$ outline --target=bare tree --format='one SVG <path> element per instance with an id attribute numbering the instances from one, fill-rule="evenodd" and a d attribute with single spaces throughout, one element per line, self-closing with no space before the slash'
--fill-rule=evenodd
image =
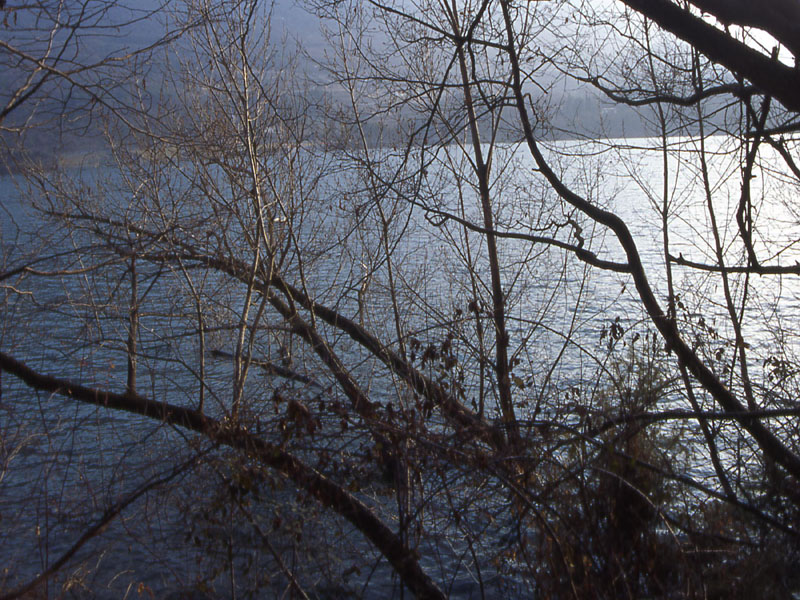
<path id="1" fill-rule="evenodd" d="M 70 413 L 66 434 L 79 437 L 93 427 L 119 436 L 122 456 L 74 491 L 75 504 L 92 497 L 93 485 L 116 493 L 80 532 L 48 530 L 42 570 L 48 576 L 74 559 L 76 551 L 156 489 L 172 509 L 139 512 L 150 526 L 160 516 L 194 543 L 203 573 L 178 563 L 171 586 L 231 595 L 268 589 L 302 597 L 349 594 L 433 597 L 530 593 L 558 597 L 712 596 L 721 593 L 786 595 L 796 590 L 798 479 L 796 339 L 790 327 L 796 286 L 797 91 L 790 3 L 772 2 L 757 14 L 740 3 L 619 2 L 424 1 L 416 2 L 310 2 L 328 40 L 326 59 L 305 63 L 274 36 L 270 9 L 255 2 L 189 2 L 176 12 L 176 29 L 188 32 L 163 63 L 158 98 L 133 81 L 126 110 L 110 110 L 106 129 L 112 160 L 103 172 L 39 171 L 27 179 L 42 218 L 63 228 L 59 262 L 5 266 L 9 309 L 48 320 L 39 341 L 19 341 L 32 327 L 8 328 L 0 357 L 6 398 L 37 389 L 44 437 L 57 443 L 59 418 Z M 563 131 L 558 98 L 590 90 L 606 104 L 640 116 L 652 137 L 630 140 Z M 2 584 L 15 597 L 43 579 Z M 50 276 L 63 281 L 63 296 L 49 296 Z M 755 27 L 769 33 L 781 47 L 765 48 Z M 117 478 L 130 465 L 141 476 Z"/>

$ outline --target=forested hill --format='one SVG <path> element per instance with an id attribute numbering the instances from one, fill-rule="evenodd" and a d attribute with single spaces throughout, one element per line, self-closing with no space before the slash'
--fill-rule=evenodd
<path id="1" fill-rule="evenodd" d="M 6 108 L 13 107 L 0 122 L 0 172 L 15 171 L 20 160 L 31 161 L 44 166 L 95 164 L 106 150 L 107 111 L 135 112 L 138 102 L 169 107 L 178 92 L 172 84 L 171 70 L 180 56 L 180 43 L 173 46 L 155 48 L 137 57 L 136 73 L 139 80 L 146 80 L 147 99 L 132 97 L 124 88 L 131 80 L 130 70 L 126 75 L 128 81 L 116 80 L 118 73 L 112 65 L 106 70 L 93 73 L 93 79 L 81 79 L 82 74 L 76 71 L 75 84 L 70 88 L 32 73 L 32 69 L 24 60 L 0 70 L 0 101 Z M 164 13 L 152 14 L 159 3 L 150 0 L 140 4 L 136 12 L 118 10 L 102 16 L 103 20 L 120 23 L 117 27 L 105 27 L 79 39 L 70 59 L 48 56 L 43 46 L 51 32 L 52 24 L 46 22 L 26 23 L 21 11 L 7 11 L 1 30 L 7 42 L 16 44 L 32 56 L 46 57 L 47 63 L 66 71 L 147 48 L 156 42 L 170 26 Z M 531 90 L 541 110 L 540 136 L 545 139 L 637 137 L 646 134 L 641 115 L 623 105 L 610 103 L 594 89 L 573 85 L 571 89 Z M 270 38 L 278 41 L 285 60 L 303 74 L 316 105 L 308 108 L 321 114 L 348 100 L 346 94 L 324 70 L 327 43 L 318 18 L 288 0 L 275 3 L 270 16 Z M 396 145 L 409 141 L 405 133 L 416 124 L 416 115 L 401 111 L 390 115 L 379 116 L 365 124 L 366 133 L 374 144 Z M 114 86 L 123 92 L 114 94 L 117 104 L 110 106 L 98 102 L 94 90 Z M 331 140 L 327 133 L 308 130 L 309 139 L 329 146 Z M 499 131 L 500 140 L 516 142 L 518 129 L 511 124 L 506 131 Z M 36 101 L 15 104 L 15 99 L 26 94 L 36 85 Z M 348 136 L 336 135 L 334 146 L 347 145 Z M 405 125 L 401 133 L 399 122 Z"/>

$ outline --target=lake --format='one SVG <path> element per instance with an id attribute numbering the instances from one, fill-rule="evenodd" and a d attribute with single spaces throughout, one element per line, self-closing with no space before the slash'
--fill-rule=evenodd
<path id="1" fill-rule="evenodd" d="M 252 474 L 242 457 L 212 447 L 207 441 L 135 416 L 88 407 L 32 392 L 4 373 L 0 409 L 0 527 L 7 542 L 0 550 L 0 590 L 42 571 L 115 502 L 197 456 L 204 457 L 134 503 L 109 529 L 82 548 L 61 575 L 75 597 L 113 598 L 191 593 L 233 597 L 235 589 L 263 588 L 278 596 L 287 589 L 286 570 L 297 569 L 319 597 L 353 593 L 378 598 L 403 595 L 388 566 L 340 519 L 331 517 L 274 474 Z M 318 300 L 367 327 L 381 339 L 397 340 L 393 302 L 398 304 L 408 352 L 449 344 L 450 367 L 419 358 L 421 370 L 459 391 L 468 406 L 484 404 L 489 420 L 500 418 L 480 360 L 475 315 L 482 314 L 484 345 L 492 347 L 485 240 L 443 214 L 481 222 L 472 182 L 457 176 L 461 164 L 445 150 L 428 157 L 428 172 L 417 188 L 365 183 L 359 176 L 336 168 L 309 186 L 315 195 L 304 201 L 297 182 L 277 183 L 299 204 L 275 213 L 271 225 L 287 243 L 282 272 Z M 499 240 L 520 419 L 540 422 L 575 408 L 568 426 L 582 424 L 579 408 L 599 404 L 607 379 L 635 357 L 660 351 L 629 276 L 593 270 L 558 249 L 518 239 Z M 39 255 L 65 254 L 35 265 L 24 277 L 4 280 L 0 348 L 46 373 L 113 390 L 125 389 L 131 259 L 111 261 L 108 243 L 96 245 L 89 233 L 46 222 L 29 210 L 19 180 L 0 178 L 2 205 L 2 269 L 9 270 Z M 233 361 L 247 291 L 228 277 L 192 267 L 188 261 L 160 264 L 137 259 L 137 293 L 139 300 L 138 393 L 195 408 L 202 392 L 208 415 L 224 417 L 235 387 Z M 552 142 L 549 157 L 563 165 L 564 180 L 590 200 L 614 210 L 629 224 L 660 302 L 666 307 L 667 288 L 660 216 L 663 175 L 657 140 Z M 254 365 L 242 393 L 252 423 L 310 458 L 323 451 L 350 457 L 370 452 L 365 429 L 344 429 L 338 416 L 321 410 L 318 437 L 282 438 L 283 397 L 296 397 L 311 406 L 345 400 L 329 373 L 274 314 L 265 312 L 264 326 L 252 335 L 251 353 L 304 374 L 296 381 L 266 375 Z M 69 172 L 71 190 L 93 210 L 151 226 L 184 219 L 200 244 L 222 244 L 249 259 L 247 234 L 256 216 L 225 203 L 226 187 L 204 204 L 198 176 L 166 177 L 146 201 L 125 190 L 129 180 L 101 169 Z M 490 560 L 511 524 L 493 520 L 506 509 L 499 483 L 497 505 L 479 509 L 465 502 L 464 522 L 486 533 L 486 548 L 476 550 L 446 521 L 447 509 L 437 487 L 446 480 L 469 482 L 470 474 L 451 465 L 419 479 L 419 494 L 434 497 L 423 519 L 433 533 L 420 543 L 423 565 L 436 579 L 449 582 L 452 597 L 480 597 L 479 579 L 495 594 L 526 590 L 526 579 L 494 567 Z M 510 147 L 498 151 L 493 186 L 498 230 L 557 236 L 563 242 L 586 247 L 605 260 L 625 260 L 615 240 L 563 206 L 537 178 L 525 153 Z M 741 320 L 752 377 L 760 394 L 780 396 L 774 365 L 796 365 L 800 290 L 795 276 L 731 277 L 733 297 L 747 299 Z M 692 139 L 672 139 L 668 186 L 671 255 L 699 263 L 715 262 L 715 242 L 709 233 L 710 218 L 694 160 Z M 680 293 L 678 320 L 697 350 L 721 370 L 732 359 L 734 338 L 720 278 L 709 271 L 674 266 L 674 282 Z M 754 235 L 756 252 L 769 264 L 794 265 L 800 261 L 800 221 L 791 200 L 797 189 L 769 169 L 775 159 L 767 150 L 754 190 L 764 228 Z M 709 176 L 723 248 L 731 265 L 742 258 L 735 218 L 741 183 L 736 176 L 739 160 L 724 137 L 706 140 L 718 160 Z M 318 325 L 374 403 L 411 406 L 413 396 L 368 352 L 329 326 Z M 354 492 L 388 520 L 395 519 L 391 488 L 354 459 Z M 713 473 L 697 426 L 678 425 L 687 474 L 714 487 Z M 233 483 L 251 498 L 241 510 L 258 511 L 248 522 L 228 504 Z M 658 408 L 689 408 L 681 388 L 672 381 Z M 732 465 L 753 450 L 734 442 L 720 449 Z M 325 588 L 327 572 L 347 572 L 342 590 Z M 258 301 L 244 318 L 248 323 L 261 314 Z M 576 167 L 569 160 L 577 153 L 593 157 Z M 739 376 L 731 371 L 726 382 L 737 390 Z M 342 159 L 334 155 L 319 158 L 330 167 Z M 430 434 L 448 431 L 432 420 Z M 387 156 L 385 173 L 400 168 Z M 203 341 L 198 326 L 198 305 L 203 313 Z M 376 212 L 376 189 L 386 214 Z"/>

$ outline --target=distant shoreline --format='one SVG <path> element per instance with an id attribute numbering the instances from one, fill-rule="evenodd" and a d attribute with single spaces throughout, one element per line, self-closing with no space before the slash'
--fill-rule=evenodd
<path id="1" fill-rule="evenodd" d="M 0 176 L 12 176 L 20 174 L 27 170 L 50 172 L 59 169 L 94 169 L 113 162 L 113 154 L 109 151 L 94 148 L 86 151 L 76 151 L 72 150 L 49 155 L 39 152 L 35 152 L 17 160 L 10 157 L 7 151 L 0 155 Z M 581 142 L 604 141 L 611 144 L 624 145 L 634 144 L 638 140 L 652 139 L 654 135 L 644 135 L 641 131 L 631 135 L 608 135 L 600 137 L 590 137 L 589 133 L 562 131 L 549 132 L 551 133 L 538 139 L 544 142 Z M 496 142 L 500 145 L 517 144 L 525 143 L 521 140 L 505 139 Z M 381 147 L 390 148 L 397 148 L 387 139 Z M 331 146 L 328 150 L 333 152 L 345 149 Z M 688 137 L 676 135 L 669 138 L 681 138 Z M 725 136 L 721 133 L 710 137 Z M 309 140 L 310 144 L 314 145 L 314 140 Z"/>

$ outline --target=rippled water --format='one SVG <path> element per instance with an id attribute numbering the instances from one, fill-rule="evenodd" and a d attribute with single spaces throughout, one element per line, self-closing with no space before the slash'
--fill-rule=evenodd
<path id="1" fill-rule="evenodd" d="M 106 507 L 147 479 L 167 472 L 190 453 L 184 435 L 137 417 L 82 406 L 29 391 L 7 375 L 3 378 L 1 410 L 0 528 L 9 542 L 0 547 L 0 564 L 9 565 L 0 575 L 0 588 L 39 571 L 72 543 L 86 522 L 93 522 Z M 545 392 L 544 373 L 551 372 L 549 387 L 589 381 L 602 363 L 600 333 L 614 321 L 624 329 L 644 330 L 647 323 L 630 281 L 623 275 L 585 271 L 579 262 L 564 269 L 560 252 L 533 253 L 529 243 L 504 239 L 501 248 L 510 289 L 509 330 L 522 365 L 519 372 L 529 387 Z M 125 382 L 125 311 L 116 307 L 114 293 L 126 277 L 125 264 L 102 273 L 89 272 L 76 277 L 28 277 L 25 290 L 5 287 L 0 346 L 44 371 L 121 390 Z M 141 582 L 160 595 L 194 587 L 196 576 L 211 565 L 196 564 L 186 514 L 191 514 L 192 489 L 203 485 L 202 470 L 177 477 L 164 491 L 148 495 L 77 556 L 92 560 L 71 575 L 76 596 L 118 597 L 138 595 Z M 599 154 L 589 170 L 565 172 L 577 190 L 612 208 L 629 223 L 660 300 L 665 303 L 666 289 L 661 228 L 652 206 L 661 192 L 661 157 L 633 148 Z M 429 328 L 457 310 L 466 311 L 470 296 L 467 267 L 452 258 L 451 238 L 459 232 L 429 211 L 417 210 L 410 218 L 402 243 L 393 254 L 398 275 L 419 283 L 402 300 L 410 325 L 424 341 Z M 199 352 L 196 336 L 190 334 L 194 317 L 184 289 L 162 277 L 148 291 L 148 311 L 143 315 L 139 391 L 155 398 L 194 403 L 200 387 L 186 368 L 196 365 Z M 753 365 L 760 364 L 779 348 L 794 357 L 800 349 L 795 323 L 800 316 L 800 286 L 790 277 L 756 276 L 749 281 L 750 304 L 743 323 Z M 704 196 L 689 165 L 673 166 L 670 187 L 675 203 L 670 221 L 672 253 L 701 263 L 712 258 L 713 240 L 704 237 L 709 219 Z M 329 252 L 307 266 L 312 288 L 348 315 L 357 312 L 359 285 L 371 256 Z M 44 248 L 26 235 L 39 219 L 24 210 L 11 178 L 1 179 L 3 257 L 7 266 L 18 264 L 26 256 L 83 243 L 58 230 Z M 760 192 L 766 217 L 781 225 L 758 238 L 759 253 L 785 265 L 800 261 L 800 227 L 787 198 L 792 190 L 765 179 Z M 307 519 L 304 535 L 332 540 L 348 536 L 339 556 L 324 559 L 362 565 L 349 579 L 354 590 L 367 585 L 370 597 L 387 597 L 400 589 L 383 565 L 373 575 L 360 553 L 369 550 L 335 520 Z M 686 322 L 708 322 L 724 340 L 732 337 L 718 279 L 675 267 Z M 532 172 L 530 162 L 519 154 L 509 160 L 509 172 L 518 173 L 518 184 L 497 192 L 503 203 L 498 227 L 523 224 L 545 203 L 555 201 L 546 195 L 531 199 L 536 189 L 525 185 Z M 467 551 L 456 539 L 451 548 L 436 547 L 425 567 L 433 574 L 447 564 L 453 597 L 476 596 L 475 576 L 462 560 Z M 740 183 L 732 177 L 735 155 L 711 176 L 720 219 L 732 224 Z M 226 360 L 207 361 L 207 398 L 213 414 L 215 397 L 228 399 L 233 368 Z M 390 303 L 378 274 L 371 280 L 369 318 L 391 336 Z M 391 401 L 396 391 L 373 375 L 374 365 L 367 359 L 357 370 L 374 400 Z M 625 259 L 610 236 L 595 236 L 591 247 L 605 259 Z M 242 564 L 264 551 L 260 543 L 237 540 Z M 454 210 L 455 189 L 444 186 L 435 208 Z M 334 235 L 340 224 L 330 215 L 318 223 L 320 236 Z M 294 492 L 279 489 L 264 504 L 281 507 Z M 239 291 L 222 288 L 217 291 L 229 307 L 241 302 Z M 566 154 L 588 145 L 561 141 L 556 149 Z M 360 350 L 340 339 L 338 348 L 352 359 Z M 93 315 L 82 303 L 102 304 L 110 299 L 109 307 Z M 481 239 L 471 237 L 475 253 L 481 253 Z M 468 395 L 479 385 L 474 379 L 466 383 Z M 564 342 L 564 331 L 582 345 Z M 702 478 L 704 466 L 699 460 L 695 474 Z M 489 567 L 482 575 L 489 582 L 494 577 Z M 732 248 L 736 238 L 728 237 L 722 244 Z M 252 394 L 260 393 L 261 386 L 253 382 Z M 210 290 L 217 284 L 212 278 L 205 282 Z M 566 218 L 554 208 L 553 218 Z M 140 290 L 148 286 L 146 272 Z M 221 586 L 215 594 L 230 593 Z"/>

